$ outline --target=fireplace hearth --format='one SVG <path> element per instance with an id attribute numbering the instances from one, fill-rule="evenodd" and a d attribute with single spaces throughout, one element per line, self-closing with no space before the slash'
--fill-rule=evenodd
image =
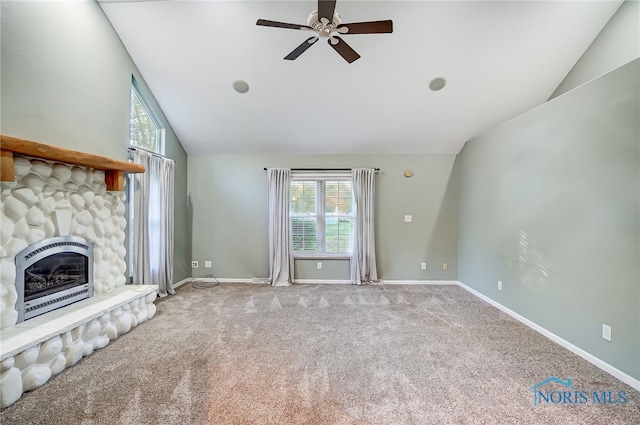
<path id="1" fill-rule="evenodd" d="M 70 236 L 61 236 L 47 239 L 31 245 L 16 255 L 16 289 L 18 296 L 16 307 L 18 314 L 18 323 L 36 316 L 93 296 L 93 244 L 80 237 Z"/>

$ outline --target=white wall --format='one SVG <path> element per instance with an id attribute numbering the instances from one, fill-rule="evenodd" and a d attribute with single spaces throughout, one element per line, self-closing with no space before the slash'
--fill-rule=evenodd
<path id="1" fill-rule="evenodd" d="M 554 98 L 566 92 L 634 60 L 640 56 L 640 2 L 636 0 L 628 0 L 623 3 L 591 45 L 561 83 L 550 98 Z"/>

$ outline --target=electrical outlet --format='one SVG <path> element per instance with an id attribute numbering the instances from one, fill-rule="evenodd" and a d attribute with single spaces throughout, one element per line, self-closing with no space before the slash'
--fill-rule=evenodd
<path id="1" fill-rule="evenodd" d="M 444 270 L 448 270 L 448 263 L 443 263 L 442 269 Z"/>
<path id="2" fill-rule="evenodd" d="M 317 262 L 317 268 L 318 270 L 322 269 L 323 265 L 322 266 L 322 262 Z"/>
<path id="3" fill-rule="evenodd" d="M 206 268 L 212 268 L 212 261 L 205 261 L 204 266 Z"/>
<path id="4" fill-rule="evenodd" d="M 199 265 L 198 261 L 194 260 L 191 263 L 192 268 L 198 268 L 199 266 Z"/>
<path id="5" fill-rule="evenodd" d="M 422 270 L 426 270 L 427 268 L 427 264 L 426 262 L 422 262 L 421 264 L 421 268 Z"/>
<path id="6" fill-rule="evenodd" d="M 502 291 L 503 287 L 503 282 L 500 280 L 498 280 L 498 290 Z"/>
<path id="7" fill-rule="evenodd" d="M 610 341 L 611 341 L 612 335 L 612 331 L 611 327 L 605 324 L 603 324 L 602 327 L 602 336 L 605 340 Z"/>

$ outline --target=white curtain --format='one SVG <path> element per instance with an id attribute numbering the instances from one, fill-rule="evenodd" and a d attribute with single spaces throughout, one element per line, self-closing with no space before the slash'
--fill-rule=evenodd
<path id="1" fill-rule="evenodd" d="M 134 282 L 140 284 L 153 284 L 159 286 L 159 295 L 164 296 L 175 293 L 172 287 L 173 276 L 174 218 L 174 173 L 175 163 L 171 160 L 137 148 L 133 153 L 134 162 L 145 166 L 145 173 L 135 174 L 134 217 Z"/>
<path id="2" fill-rule="evenodd" d="M 375 245 L 375 169 L 352 169 L 352 175 L 353 189 L 356 212 L 356 216 L 353 228 L 353 248 L 351 260 L 351 280 L 352 284 L 370 284 L 375 283 L 378 279 L 377 275 Z"/>
<path id="3" fill-rule="evenodd" d="M 274 286 L 289 286 L 293 278 L 293 259 L 291 258 L 290 241 L 290 233 L 289 212 L 291 169 L 271 168 L 267 170 L 268 192 L 269 226 L 269 260 L 271 284 Z"/>

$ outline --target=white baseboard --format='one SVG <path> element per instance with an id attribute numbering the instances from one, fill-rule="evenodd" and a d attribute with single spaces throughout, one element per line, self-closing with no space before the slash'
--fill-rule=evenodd
<path id="1" fill-rule="evenodd" d="M 218 278 L 218 281 L 224 283 L 239 283 L 258 284 L 265 284 L 263 283 L 254 283 L 252 278 Z M 206 282 L 215 282 L 215 279 L 211 278 L 206 278 L 208 279 L 200 279 Z"/>
<path id="2" fill-rule="evenodd" d="M 297 284 L 351 284 L 351 280 L 342 280 L 310 279 L 294 279 L 292 283 Z"/>
<path id="3" fill-rule="evenodd" d="M 217 282 L 224 283 L 242 283 L 255 284 L 252 279 L 246 278 L 217 278 Z M 187 278 L 173 284 L 173 288 L 175 289 L 187 283 L 192 283 L 192 278 Z M 212 283 L 216 282 L 216 278 L 195 277 L 197 281 L 208 283 Z"/>
<path id="4" fill-rule="evenodd" d="M 255 284 L 251 278 L 217 278 L 217 282 L 224 283 L 242 283 Z M 206 282 L 216 282 L 216 278 L 207 278 L 199 277 L 201 278 L 195 278 L 199 281 Z M 262 284 L 264 283 L 259 283 Z"/>
<path id="5" fill-rule="evenodd" d="M 447 281 L 425 280 L 383 280 L 382 283 L 386 285 L 458 285 L 459 281 Z M 297 284 L 351 284 L 351 280 L 327 279 L 294 279 L 292 283 Z M 218 278 L 218 282 L 229 283 L 269 284 L 266 282 L 255 282 L 255 280 L 251 278 Z M 191 282 L 191 278 L 187 278 L 172 285 L 174 289 L 179 287 L 187 283 Z M 215 282 L 215 279 L 211 278 L 203 278 L 201 277 L 197 280 L 205 282 Z"/>
<path id="6" fill-rule="evenodd" d="M 507 314 L 565 348 L 584 359 L 628 385 L 639 391 L 640 391 L 640 380 L 636 379 L 580 348 L 567 341 L 535 323 L 513 311 L 492 299 L 462 283 L 463 282 L 456 282 L 459 286 Z"/>
<path id="7" fill-rule="evenodd" d="M 178 282 L 177 282 L 172 285 L 172 288 L 175 289 L 187 283 L 191 282 L 191 278 L 187 278 L 182 280 Z"/>
<path id="8" fill-rule="evenodd" d="M 459 281 L 447 281 L 425 280 L 383 280 L 384 285 L 458 285 Z"/>

